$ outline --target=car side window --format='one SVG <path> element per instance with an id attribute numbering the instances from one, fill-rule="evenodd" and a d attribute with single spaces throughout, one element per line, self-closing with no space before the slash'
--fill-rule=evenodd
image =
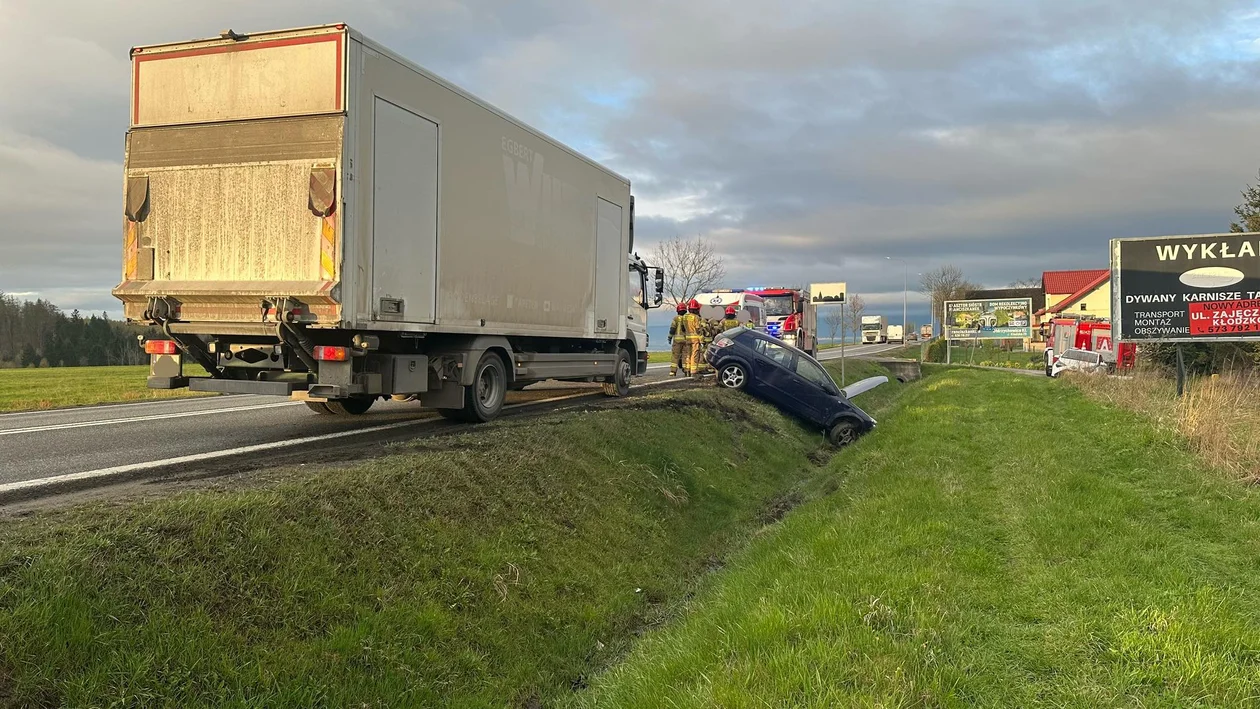
<path id="1" fill-rule="evenodd" d="M 803 357 L 798 357 L 796 361 L 796 373 L 809 381 L 825 388 L 831 380 L 824 370 L 818 364 Z"/>
<path id="2" fill-rule="evenodd" d="M 785 367 L 791 367 L 792 352 L 781 345 L 761 338 L 757 338 L 755 348 L 758 353 L 774 361 L 778 364 Z"/>

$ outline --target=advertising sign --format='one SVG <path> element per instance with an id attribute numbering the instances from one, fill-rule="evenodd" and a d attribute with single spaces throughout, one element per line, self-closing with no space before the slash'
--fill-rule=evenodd
<path id="1" fill-rule="evenodd" d="M 811 284 L 809 289 L 810 293 L 811 303 L 815 305 L 837 305 L 846 302 L 846 283 L 841 282 L 839 283 L 833 283 Z"/>
<path id="2" fill-rule="evenodd" d="M 1119 323 L 1118 339 L 1128 342 L 1236 341 L 1260 339 L 1260 233 L 1175 236 L 1111 240 L 1113 320 Z"/>
<path id="3" fill-rule="evenodd" d="M 976 300 L 950 301 L 945 302 L 945 319 L 944 324 L 945 336 L 950 339 L 1024 339 L 1032 337 L 1032 298 Z"/>

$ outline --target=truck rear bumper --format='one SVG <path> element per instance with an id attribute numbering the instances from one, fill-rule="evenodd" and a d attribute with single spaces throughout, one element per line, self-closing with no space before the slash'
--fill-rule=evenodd
<path id="1" fill-rule="evenodd" d="M 188 386 L 190 390 L 195 391 L 237 394 L 253 394 L 279 396 L 288 396 L 298 390 L 305 390 L 308 386 L 305 382 L 289 381 L 254 381 L 198 377 L 188 379 Z"/>

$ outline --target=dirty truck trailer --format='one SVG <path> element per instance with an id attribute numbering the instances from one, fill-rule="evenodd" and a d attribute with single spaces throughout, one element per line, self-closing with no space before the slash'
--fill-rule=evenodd
<path id="1" fill-rule="evenodd" d="M 390 52 L 342 24 L 245 36 L 229 31 L 215 39 L 133 48 L 131 127 L 126 137 L 123 280 L 113 292 L 123 303 L 127 318 L 161 327 L 167 339 L 149 341 L 150 387 L 292 396 L 320 413 L 361 414 L 379 397 L 416 399 L 452 418 L 485 422 L 500 412 L 506 390 L 544 379 L 599 381 L 610 395 L 626 394 L 631 376 L 647 372 L 646 310 L 659 305 L 662 274 L 633 255 L 634 203 L 627 180 Z M 188 361 L 202 366 L 209 376 L 188 378 L 182 368 Z"/>

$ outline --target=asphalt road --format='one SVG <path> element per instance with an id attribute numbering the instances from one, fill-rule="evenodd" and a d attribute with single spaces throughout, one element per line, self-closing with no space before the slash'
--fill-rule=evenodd
<path id="1" fill-rule="evenodd" d="M 176 466 L 186 467 L 229 457 L 263 457 L 272 451 L 372 435 L 403 435 L 436 422 L 436 415 L 414 403 L 379 401 L 367 414 L 353 418 L 314 414 L 302 403 L 269 396 L 235 395 L 215 397 L 99 406 L 0 415 L 0 496 L 18 494 L 52 483 L 103 482 L 122 475 L 143 475 Z M 509 403 L 583 394 L 599 386 L 545 382 L 510 396 Z M 637 387 L 667 379 L 668 364 L 652 364 L 647 376 L 636 380 Z M 869 356 L 898 347 L 883 345 L 848 346 L 847 357 Z M 820 352 L 822 361 L 840 357 L 838 348 Z"/>

